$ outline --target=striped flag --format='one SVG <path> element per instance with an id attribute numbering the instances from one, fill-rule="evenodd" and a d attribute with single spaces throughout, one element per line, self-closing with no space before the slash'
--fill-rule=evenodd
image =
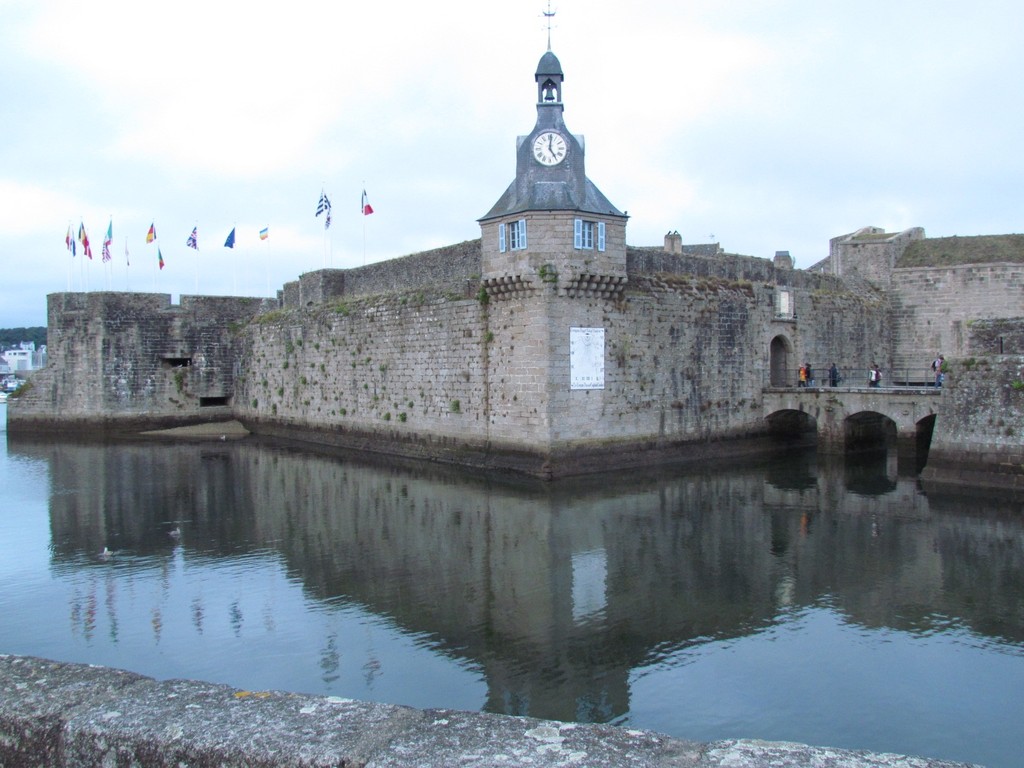
<path id="1" fill-rule="evenodd" d="M 160 250 L 158 246 L 158 261 L 159 269 L 161 270 L 164 268 L 165 264 Z"/>
<path id="2" fill-rule="evenodd" d="M 197 234 L 197 227 L 194 227 L 191 233 L 188 237 L 186 243 L 187 246 L 192 248 L 198 251 Z"/>
<path id="3" fill-rule="evenodd" d="M 317 218 L 320 214 L 325 214 L 325 229 L 329 228 L 331 221 L 331 204 L 326 194 L 322 191 L 320 199 L 318 203 L 316 214 Z"/>
<path id="4" fill-rule="evenodd" d="M 365 189 L 364 189 L 362 193 L 361 209 L 364 216 L 372 214 L 374 211 L 371 205 L 369 204 L 367 195 Z"/>
<path id="5" fill-rule="evenodd" d="M 91 247 L 84 227 L 84 223 L 80 223 L 78 235 L 79 240 L 82 244 L 84 253 L 91 261 L 92 257 Z"/>
<path id="6" fill-rule="evenodd" d="M 71 254 L 74 258 L 76 254 L 76 242 L 73 236 L 72 231 L 70 224 L 69 225 L 67 231 L 65 240 L 67 249 Z"/>
<path id="7" fill-rule="evenodd" d="M 102 245 L 102 261 L 105 263 L 111 261 L 110 247 L 112 240 L 112 218 L 108 224 L 108 229 Z"/>
<path id="8" fill-rule="evenodd" d="M 155 223 L 151 223 L 151 225 L 147 233 L 146 238 L 146 243 L 153 243 L 156 239 Z"/>
<path id="9" fill-rule="evenodd" d="M 268 237 L 268 228 L 264 227 L 261 231 L 260 229 L 259 236 L 260 240 L 266 240 Z"/>

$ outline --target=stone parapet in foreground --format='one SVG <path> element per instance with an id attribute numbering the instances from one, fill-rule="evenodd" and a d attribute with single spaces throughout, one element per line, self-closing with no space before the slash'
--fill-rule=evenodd
<path id="1" fill-rule="evenodd" d="M 884 754 L 810 747 L 805 745 L 744 740 L 698 743 L 679 740 L 651 732 L 600 725 L 569 724 L 518 717 L 445 710 L 419 710 L 408 707 L 280 692 L 251 692 L 203 682 L 176 680 L 161 682 L 127 671 L 0 654 L 0 764 L 6 768 L 26 766 L 237 766 L 274 768 L 292 766 L 356 768 L 470 766 L 603 766 L 660 766 L 680 768 L 796 768 L 802 766 L 829 768 L 866 768 L 885 765 L 902 768 L 951 768 L 965 764 Z"/>

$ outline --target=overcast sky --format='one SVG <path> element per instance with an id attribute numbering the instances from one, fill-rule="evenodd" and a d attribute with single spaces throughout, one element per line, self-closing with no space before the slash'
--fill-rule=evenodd
<path id="1" fill-rule="evenodd" d="M 534 71 L 547 46 L 544 0 L 493 0 L 471 3 L 180 0 L 168 4 L 127 0 L 0 0 L 0 327 L 46 325 L 46 294 L 66 290 L 156 291 L 169 294 L 274 295 L 282 283 L 324 266 L 351 267 L 480 237 L 477 219 L 488 211 L 515 176 L 515 138 L 532 130 L 536 114 Z M 586 139 L 587 175 L 629 219 L 626 238 L 630 245 L 660 245 L 667 230 L 679 230 L 685 243 L 717 241 L 729 252 L 769 258 L 788 249 L 801 269 L 827 256 L 828 239 L 870 224 L 894 231 L 921 225 L 930 237 L 1024 232 L 1024 100 L 1022 96 L 1024 5 L 1018 0 L 630 0 L 555 0 L 551 47 L 564 67 L 565 124 Z M 93 252 L 92 262 L 65 250 L 65 233 L 84 224 Z M 322 188 L 333 204 L 331 229 L 314 215 Z M 102 241 L 112 221 L 112 261 L 102 263 Z M 359 207 L 364 186 L 375 213 L 364 217 Z M 198 231 L 198 252 L 185 246 L 193 227 Z M 156 223 L 157 243 L 144 242 L 150 223 Z M 237 228 L 235 249 L 223 247 L 231 228 Z M 166 268 L 157 270 L 158 246 Z"/>

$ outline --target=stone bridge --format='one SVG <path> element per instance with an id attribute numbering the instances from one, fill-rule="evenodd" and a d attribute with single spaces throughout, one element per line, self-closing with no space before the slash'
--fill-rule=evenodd
<path id="1" fill-rule="evenodd" d="M 876 442 L 879 438 L 894 435 L 900 452 L 909 451 L 917 452 L 920 445 L 926 450 L 942 400 L 942 389 L 933 387 L 806 387 L 767 387 L 762 392 L 764 417 L 779 431 L 807 431 L 813 426 L 817 431 L 820 449 L 830 452 L 839 452 L 863 442 Z"/>

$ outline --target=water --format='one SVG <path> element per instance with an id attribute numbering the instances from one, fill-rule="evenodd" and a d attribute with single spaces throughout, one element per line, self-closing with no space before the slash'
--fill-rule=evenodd
<path id="1" fill-rule="evenodd" d="M 696 740 L 748 737 L 921 755 L 1001 766 L 1019 766 L 1019 728 L 1024 709 L 1024 518 L 1020 504 L 924 495 L 913 477 L 899 477 L 888 454 L 822 466 L 806 452 L 768 461 L 641 477 L 605 476 L 552 484 L 514 483 L 431 467 L 374 464 L 256 441 L 103 445 L 12 439 L 0 451 L 0 533 L 7 553 L 0 560 L 0 651 L 118 667 L 161 678 L 199 678 L 251 690 L 287 690 L 429 707 L 443 707 L 627 725 Z"/>

